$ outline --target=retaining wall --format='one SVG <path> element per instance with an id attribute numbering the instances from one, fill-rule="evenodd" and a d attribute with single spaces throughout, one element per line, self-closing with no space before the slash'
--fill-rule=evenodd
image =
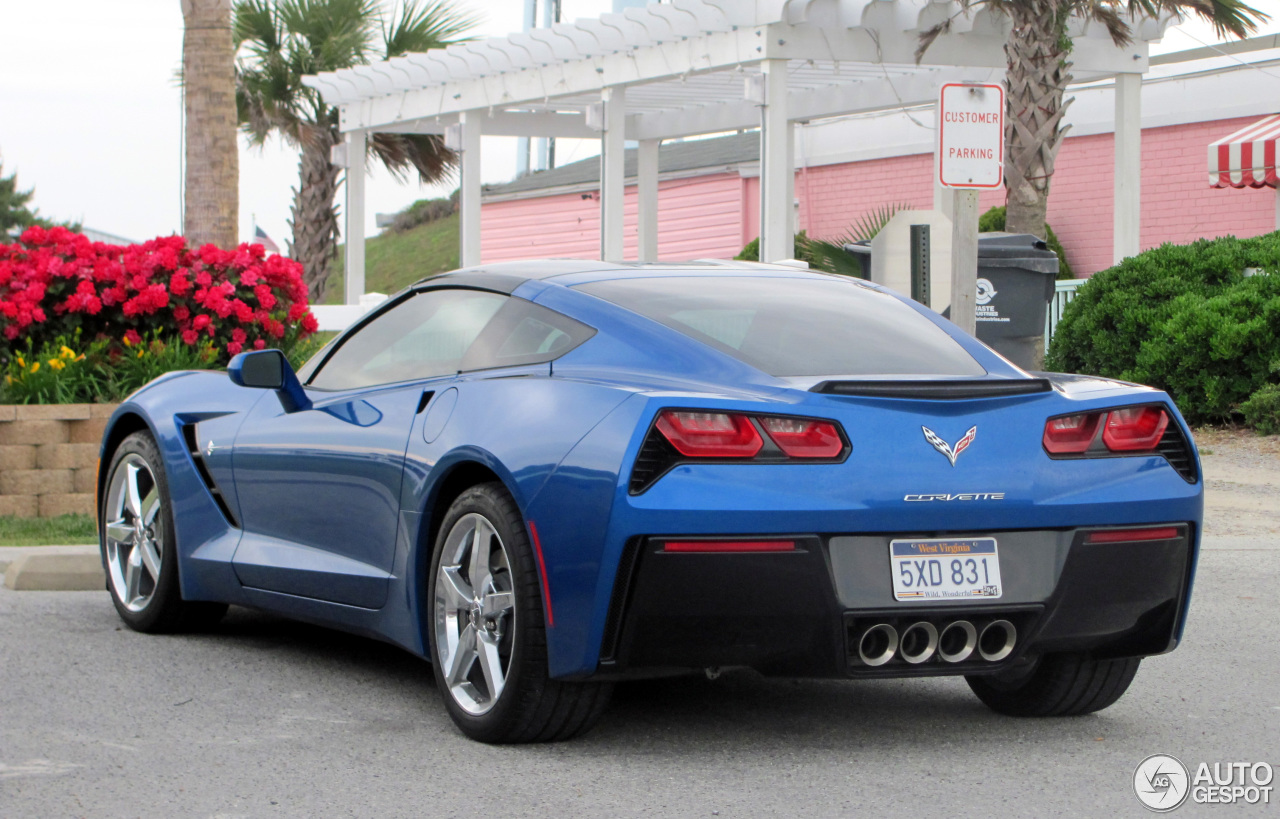
<path id="1" fill-rule="evenodd" d="M 0 405 L 0 514 L 24 517 L 51 517 L 72 513 L 94 514 L 98 450 L 107 420 L 118 406 L 113 404 L 71 404 L 67 405 Z"/>

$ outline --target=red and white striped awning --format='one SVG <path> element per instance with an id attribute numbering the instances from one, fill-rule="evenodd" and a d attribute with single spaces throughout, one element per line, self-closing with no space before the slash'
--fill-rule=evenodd
<path id="1" fill-rule="evenodd" d="M 1277 142 L 1280 138 L 1280 115 L 1274 115 L 1261 120 L 1209 145 L 1208 154 L 1210 183 L 1212 187 L 1258 188 L 1278 186 L 1277 165 Z"/>

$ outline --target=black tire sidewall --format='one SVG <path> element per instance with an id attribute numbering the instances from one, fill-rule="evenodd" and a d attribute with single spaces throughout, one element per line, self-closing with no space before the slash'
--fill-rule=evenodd
<path id="1" fill-rule="evenodd" d="M 426 598 L 428 643 L 435 679 L 449 713 L 461 730 L 471 738 L 484 742 L 502 742 L 518 732 L 531 699 L 536 699 L 547 681 L 544 615 L 537 568 L 525 526 L 510 495 L 501 484 L 489 483 L 467 489 L 448 509 L 435 538 Z M 511 566 L 513 587 L 515 591 L 515 630 L 505 686 L 493 708 L 480 716 L 468 713 L 454 699 L 448 688 L 436 643 L 435 602 L 436 582 L 445 542 L 450 531 L 461 518 L 473 513 L 482 515 L 493 525 L 504 545 Z"/>
<path id="2" fill-rule="evenodd" d="M 133 629 L 145 632 L 164 631 L 173 626 L 182 604 L 179 579 L 178 554 L 170 493 L 160 452 L 151 434 L 147 432 L 136 432 L 127 437 L 114 452 L 102 491 L 102 499 L 98 514 L 100 554 L 107 582 L 107 588 L 117 611 L 122 619 Z M 160 576 L 153 594 L 145 607 L 139 612 L 130 611 L 119 598 L 110 577 L 106 546 L 107 493 L 123 459 L 130 454 L 138 455 L 145 461 L 153 476 L 160 496 L 163 532 Z"/>

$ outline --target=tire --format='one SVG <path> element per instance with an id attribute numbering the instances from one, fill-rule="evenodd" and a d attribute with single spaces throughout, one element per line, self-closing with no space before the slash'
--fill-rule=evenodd
<path id="1" fill-rule="evenodd" d="M 997 713 L 1022 717 L 1052 717 L 1084 715 L 1104 709 L 1116 702 L 1127 690 L 1140 665 L 1140 658 L 1098 660 L 1079 655 L 1064 654 L 1043 656 L 1030 673 L 1024 673 L 1013 679 L 995 675 L 974 675 L 966 677 L 969 686 L 982 702 Z"/>
<path id="2" fill-rule="evenodd" d="M 500 482 L 473 486 L 455 500 L 444 516 L 433 550 L 427 600 L 430 610 L 430 644 L 435 679 L 451 718 L 466 736 L 485 743 L 517 743 L 565 740 L 580 735 L 593 726 L 603 712 L 611 695 L 611 684 L 549 680 L 544 612 L 537 565 L 523 521 L 513 499 Z"/>
<path id="3" fill-rule="evenodd" d="M 147 633 L 167 633 L 211 627 L 228 610 L 226 604 L 183 601 L 180 590 L 178 558 L 170 495 L 159 450 L 149 432 L 137 432 L 127 437 L 112 455 L 99 511 L 100 552 L 106 577 L 106 587 L 120 616 L 131 629 Z"/>

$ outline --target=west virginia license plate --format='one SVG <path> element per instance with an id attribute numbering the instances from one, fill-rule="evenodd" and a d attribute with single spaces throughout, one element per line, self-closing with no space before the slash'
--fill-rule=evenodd
<path id="1" fill-rule="evenodd" d="M 994 538 L 971 539 L 902 539 L 890 541 L 890 553 L 894 598 L 899 601 L 975 599 L 998 599 L 1002 593 L 997 544 Z"/>

